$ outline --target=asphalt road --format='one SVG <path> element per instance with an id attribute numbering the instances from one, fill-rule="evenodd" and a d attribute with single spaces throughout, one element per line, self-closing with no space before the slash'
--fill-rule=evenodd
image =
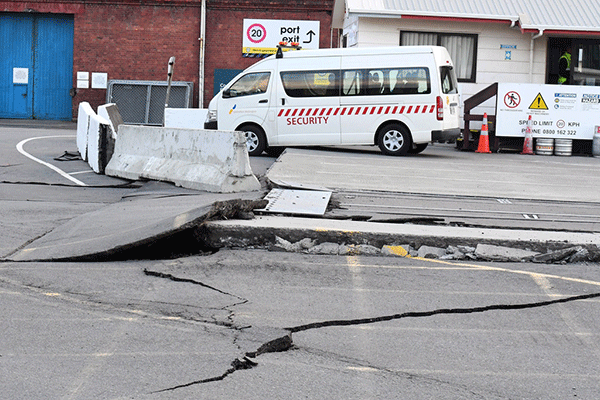
<path id="1" fill-rule="evenodd" d="M 481 154 L 457 151 L 454 145 L 436 144 L 428 147 L 421 155 L 403 157 L 385 157 L 374 148 L 302 149 L 288 149 L 266 174 L 270 180 L 293 187 L 319 187 L 334 190 L 333 199 L 340 206 L 331 210 L 326 216 L 332 218 L 352 218 L 356 220 L 401 221 L 409 218 L 434 221 L 438 224 L 453 226 L 473 226 L 583 232 L 598 232 L 600 228 L 600 173 L 600 158 L 577 156 L 570 157 L 521 155 L 512 153 Z"/>
<path id="2" fill-rule="evenodd" d="M 1 327 L 0 353 L 2 362 L 0 389 L 7 399 L 219 399 L 223 398 L 358 399 L 372 398 L 439 399 L 534 399 L 597 398 L 599 373 L 598 298 L 578 299 L 582 295 L 599 294 L 600 273 L 597 265 L 558 266 L 533 264 L 447 263 L 402 258 L 317 256 L 249 250 L 224 250 L 212 255 L 169 260 L 96 263 L 3 263 L 0 268 Z M 269 352 L 250 358 L 252 368 L 232 370 L 232 361 L 244 361 L 244 355 L 288 334 L 283 328 L 295 329 L 292 348 L 282 352 Z"/>
<path id="3" fill-rule="evenodd" d="M 45 262 L 0 262 L 0 394 L 9 399 L 134 399 L 234 398 L 249 399 L 281 398 L 348 399 L 387 398 L 422 399 L 597 399 L 600 373 L 599 304 L 600 268 L 594 263 L 560 265 L 462 262 L 386 257 L 312 255 L 244 249 L 166 260 L 140 260 L 75 263 Z M 82 161 L 56 162 L 52 158 L 75 149 L 73 126 L 0 127 L 0 222 L 3 256 L 80 215 L 139 197 L 191 195 L 188 191 L 167 185 L 144 184 L 132 185 L 117 179 L 88 173 Z M 23 150 L 42 161 L 58 166 L 85 185 L 79 184 L 17 151 L 17 145 L 25 140 Z M 293 347 L 271 345 L 268 352 L 246 356 L 274 340 L 280 341 L 292 332 Z M 274 159 L 260 157 L 251 162 L 256 174 L 271 168 Z M 435 158 L 444 162 L 457 153 L 443 147 Z M 389 158 L 365 153 L 371 164 L 373 155 L 386 164 Z M 572 158 L 575 163 L 593 160 Z"/>

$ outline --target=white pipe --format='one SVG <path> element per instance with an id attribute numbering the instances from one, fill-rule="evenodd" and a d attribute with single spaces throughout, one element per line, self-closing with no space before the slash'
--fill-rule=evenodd
<path id="1" fill-rule="evenodd" d="M 529 71 L 529 82 L 533 84 L 533 72 L 534 66 L 533 62 L 534 58 L 534 51 L 535 39 L 539 38 L 543 36 L 544 30 L 540 29 L 538 34 L 534 35 L 532 34 L 530 45 L 530 50 Z"/>
<path id="2" fill-rule="evenodd" d="M 199 56 L 199 107 L 200 109 L 204 108 L 204 90 L 205 84 L 204 80 L 205 64 L 205 49 L 206 13 L 206 0 L 202 0 L 201 9 L 200 32 L 199 45 L 200 43 Z"/>

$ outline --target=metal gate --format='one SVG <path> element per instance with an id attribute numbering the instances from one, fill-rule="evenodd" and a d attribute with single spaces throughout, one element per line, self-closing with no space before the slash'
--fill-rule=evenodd
<path id="1" fill-rule="evenodd" d="M 122 80 L 109 80 L 107 95 L 107 103 L 116 103 L 124 123 L 135 124 L 163 125 L 167 85 L 167 81 L 144 81 Z M 172 82 L 169 99 L 169 107 L 176 108 L 191 108 L 193 86 L 193 82 Z"/>
<path id="2" fill-rule="evenodd" d="M 45 14 L 0 13 L 0 86 L 0 118 L 46 119 L 65 120 L 72 120 L 72 99 L 70 95 L 73 79 L 73 17 L 67 15 Z"/>

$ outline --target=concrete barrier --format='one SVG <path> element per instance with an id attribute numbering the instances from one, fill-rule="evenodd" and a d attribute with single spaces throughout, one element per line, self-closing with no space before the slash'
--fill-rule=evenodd
<path id="1" fill-rule="evenodd" d="M 83 160 L 86 161 L 88 157 L 87 152 L 88 130 L 89 123 L 89 119 L 90 115 L 95 115 L 95 113 L 88 102 L 81 102 L 78 107 L 77 130 L 77 148 Z"/>
<path id="2" fill-rule="evenodd" d="M 252 173 L 244 134 L 239 132 L 140 126 L 120 125 L 115 147 L 115 151 L 105 171 L 107 175 L 134 180 L 144 178 L 172 182 L 179 186 L 204 191 L 225 193 L 260 190 L 260 183 Z"/>
<path id="3" fill-rule="evenodd" d="M 110 122 L 106 119 L 95 114 L 89 116 L 87 147 L 88 163 L 93 170 L 97 173 L 103 174 L 110 158 L 108 153 L 109 141 L 114 143 L 114 139 L 112 139 L 110 131 Z"/>
<path id="4" fill-rule="evenodd" d="M 77 135 L 77 148 L 83 160 L 87 161 L 91 168 L 97 173 L 104 173 L 105 168 L 111 157 L 114 146 L 114 140 L 112 130 L 113 123 L 108 119 L 96 114 L 87 102 L 82 102 L 79 106 L 78 114 Z M 110 110 L 108 106 L 103 112 L 110 117 L 119 118 L 118 111 Z"/>
<path id="5" fill-rule="evenodd" d="M 98 115 L 104 118 L 110 122 L 111 135 L 113 139 L 116 139 L 118 130 L 118 127 L 124 123 L 121 115 L 116 104 L 112 103 L 98 106 Z"/>

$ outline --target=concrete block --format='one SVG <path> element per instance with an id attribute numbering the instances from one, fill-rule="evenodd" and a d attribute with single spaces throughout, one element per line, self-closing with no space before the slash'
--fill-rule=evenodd
<path id="1" fill-rule="evenodd" d="M 165 108 L 164 117 L 164 127 L 190 129 L 203 129 L 206 120 L 208 109 L 179 108 Z"/>
<path id="2" fill-rule="evenodd" d="M 134 180 L 142 178 L 173 182 L 178 186 L 204 191 L 226 193 L 259 190 L 261 186 L 257 178 L 252 174 L 244 134 L 239 132 L 140 126 L 120 125 L 115 147 L 115 151 L 106 169 L 107 175 Z"/>
<path id="3" fill-rule="evenodd" d="M 109 127 L 111 122 L 95 114 L 89 116 L 87 147 L 88 163 L 95 173 L 103 174 L 107 165 L 109 160 L 107 152 L 108 139 L 110 135 Z"/>
<path id="4" fill-rule="evenodd" d="M 489 261 L 507 261 L 516 262 L 530 259 L 539 254 L 539 253 L 531 251 L 507 247 L 484 244 L 478 244 L 474 253 L 477 258 Z"/>
<path id="5" fill-rule="evenodd" d="M 423 258 L 438 259 L 446 255 L 446 249 L 442 248 L 427 246 L 421 246 L 418 250 L 418 257 Z"/>
<path id="6" fill-rule="evenodd" d="M 89 103 L 85 102 L 81 102 L 78 107 L 77 128 L 77 134 L 76 138 L 77 144 L 77 148 L 83 160 L 86 161 L 88 160 L 87 148 L 88 144 L 88 132 L 89 120 L 90 116 L 95 114 Z"/>
<path id="7" fill-rule="evenodd" d="M 124 123 L 121 115 L 116 104 L 112 103 L 98 106 L 98 115 L 104 118 L 110 122 L 111 136 L 113 140 L 116 139 L 117 134 L 119 126 Z"/>

